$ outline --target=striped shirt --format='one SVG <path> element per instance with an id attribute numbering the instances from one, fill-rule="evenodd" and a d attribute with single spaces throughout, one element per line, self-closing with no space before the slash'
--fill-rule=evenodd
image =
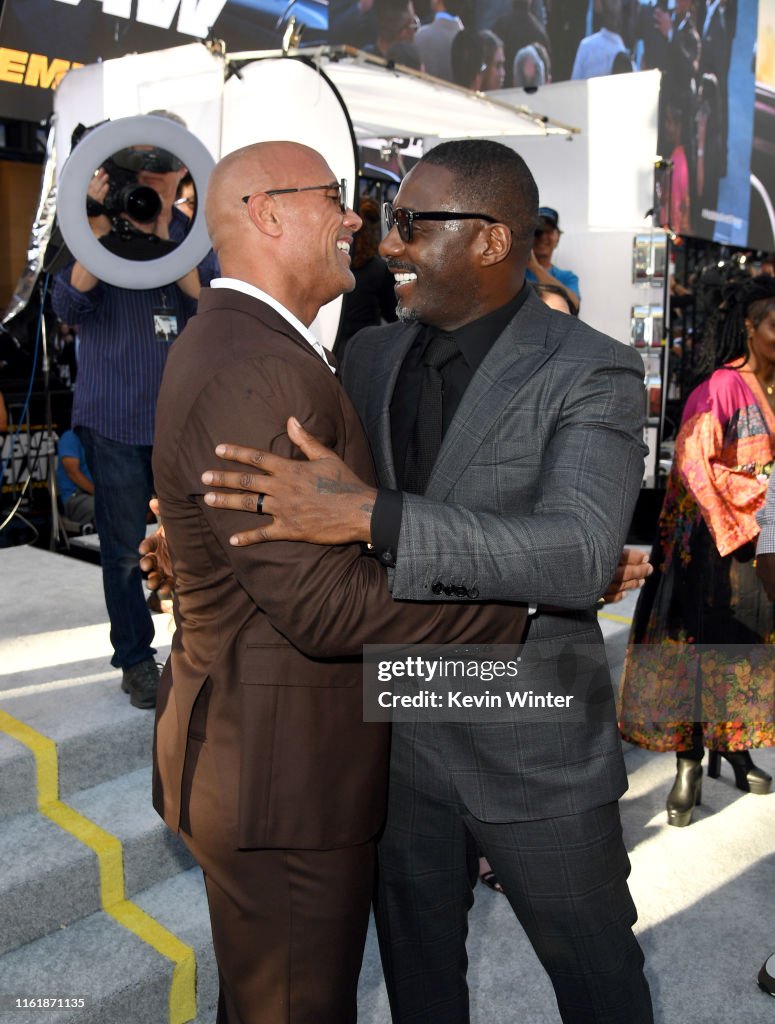
<path id="1" fill-rule="evenodd" d="M 71 263 L 56 275 L 52 296 L 53 309 L 62 322 L 77 326 L 79 341 L 79 364 L 72 411 L 72 426 L 85 426 L 110 439 L 130 445 L 152 445 L 156 403 L 169 348 L 168 342 L 157 340 L 154 331 L 154 311 L 166 309 L 177 318 L 178 334 L 196 310 L 197 301 L 184 294 L 175 283 L 149 290 L 124 289 L 100 282 L 89 292 L 80 292 L 70 285 Z M 198 266 L 200 282 L 206 286 L 218 272 L 216 257 L 211 251 Z M 176 241 L 183 240 L 189 221 L 180 211 L 173 211 L 169 237 Z"/>

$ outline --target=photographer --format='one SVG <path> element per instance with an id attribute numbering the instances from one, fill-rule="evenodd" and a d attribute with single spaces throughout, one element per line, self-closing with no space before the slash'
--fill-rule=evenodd
<path id="1" fill-rule="evenodd" d="M 79 371 L 74 393 L 72 424 L 84 447 L 95 485 L 95 519 L 100 542 L 104 590 L 111 627 L 112 664 L 123 669 L 122 687 L 136 708 L 155 707 L 158 673 L 152 645 L 154 628 L 145 600 L 136 555 L 137 546 L 145 534 L 147 507 L 153 492 L 151 460 L 156 400 L 170 344 L 195 311 L 200 287 L 217 274 L 217 264 L 210 253 L 199 266 L 174 283 L 162 282 L 151 290 L 132 290 L 106 284 L 75 260 L 56 275 L 52 303 L 61 321 L 79 324 Z M 188 171 L 171 153 L 138 145 L 111 157 L 94 175 L 89 187 L 87 206 L 92 229 L 109 251 L 141 259 L 158 257 L 183 240 L 192 222 L 174 206 L 178 184 Z M 183 123 L 176 115 L 154 110 L 153 114 Z"/>

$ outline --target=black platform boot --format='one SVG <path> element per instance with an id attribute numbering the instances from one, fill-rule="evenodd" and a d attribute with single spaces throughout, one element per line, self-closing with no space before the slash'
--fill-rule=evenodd
<path id="1" fill-rule="evenodd" d="M 691 823 L 694 807 L 701 804 L 702 778 L 702 767 L 701 762 L 687 757 L 678 757 L 676 778 L 667 799 L 667 816 L 668 824 L 679 827 L 685 827 Z"/>
<path id="2" fill-rule="evenodd" d="M 771 996 L 775 996 L 775 952 L 765 962 L 760 969 L 757 980 L 760 987 Z"/>
<path id="3" fill-rule="evenodd" d="M 734 752 L 714 751 L 709 751 L 708 776 L 712 778 L 719 778 L 721 771 L 721 760 L 722 756 L 730 764 L 733 769 L 736 787 L 742 791 L 762 795 L 769 794 L 773 777 L 755 765 L 748 750 Z"/>

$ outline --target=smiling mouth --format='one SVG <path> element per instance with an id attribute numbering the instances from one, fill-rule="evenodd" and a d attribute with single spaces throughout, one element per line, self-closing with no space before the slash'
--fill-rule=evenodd
<path id="1" fill-rule="evenodd" d="M 338 241 L 336 246 L 337 250 L 345 253 L 349 256 L 351 248 L 350 242 L 344 241 Z"/>
<path id="2" fill-rule="evenodd" d="M 394 272 L 394 280 L 395 288 L 398 288 L 404 285 L 411 284 L 417 280 L 417 274 L 413 272 Z"/>

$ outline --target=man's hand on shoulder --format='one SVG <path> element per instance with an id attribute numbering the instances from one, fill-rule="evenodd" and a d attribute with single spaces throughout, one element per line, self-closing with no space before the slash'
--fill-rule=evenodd
<path id="1" fill-rule="evenodd" d="M 370 541 L 371 515 L 377 491 L 359 479 L 339 457 L 305 430 L 292 416 L 288 421 L 288 436 L 306 457 L 307 461 L 289 459 L 261 450 L 228 444 L 218 444 L 216 454 L 225 460 L 249 467 L 253 472 L 207 470 L 201 477 L 205 484 L 230 490 L 205 493 L 204 501 L 211 507 L 262 513 L 260 524 L 256 529 L 234 534 L 229 540 L 236 546 L 276 540 L 309 542 L 319 544 L 337 544 Z"/>

